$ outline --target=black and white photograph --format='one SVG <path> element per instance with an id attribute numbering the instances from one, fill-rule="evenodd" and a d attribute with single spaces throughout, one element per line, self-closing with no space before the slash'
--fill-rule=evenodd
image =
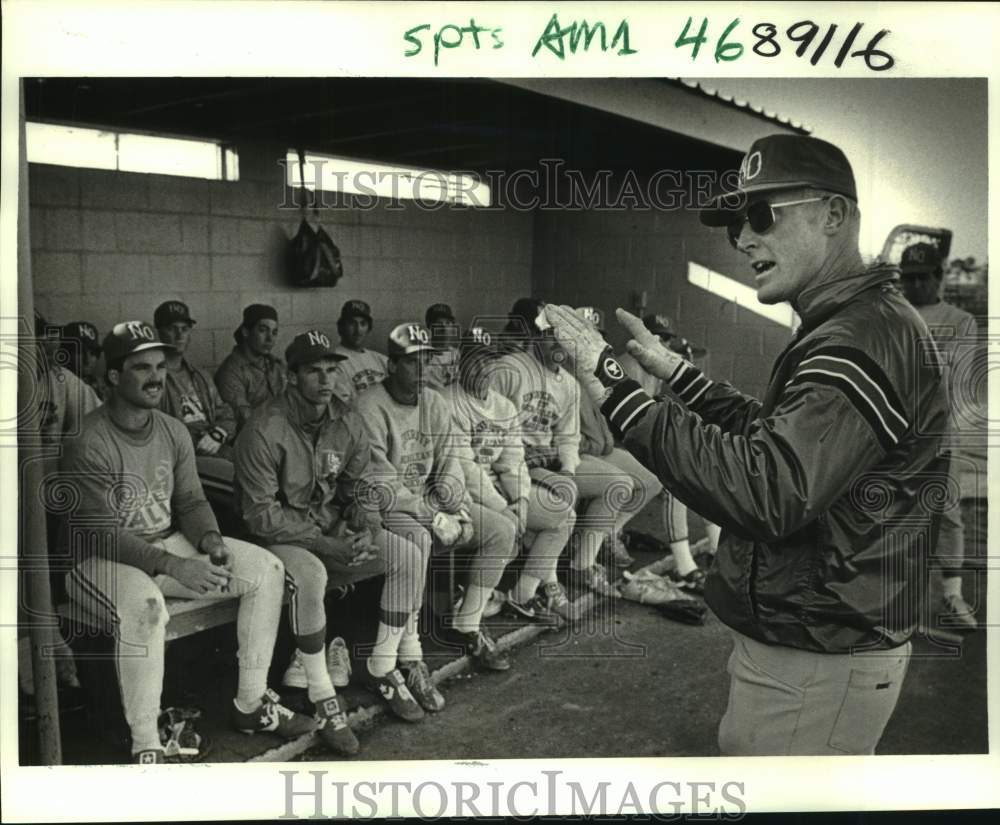
<path id="1" fill-rule="evenodd" d="M 997 768 L 989 734 L 996 562 L 989 552 L 989 376 L 995 356 L 988 289 L 992 67 L 958 73 L 924 54 L 930 23 L 906 3 L 892 14 L 832 5 L 523 4 L 508 24 L 498 4 L 208 3 L 110 23 L 116 32 L 161 21 L 184 55 L 150 54 L 60 4 L 57 30 L 81 47 L 52 65 L 6 44 L 25 35 L 31 3 L 11 2 L 4 36 L 3 395 L 9 399 L 4 456 L 4 773 L 53 768 L 83 786 L 112 777 L 190 789 L 185 818 L 216 818 L 212 781 L 268 786 L 267 809 L 231 808 L 244 817 L 681 812 L 730 818 L 783 805 L 755 794 L 754 780 L 784 765 L 792 810 L 805 810 L 809 781 L 889 772 L 895 787 L 843 802 L 817 786 L 814 808 L 909 807 L 899 783 L 933 800 L 934 765 L 980 777 Z M 388 31 L 366 58 L 268 64 L 269 20 L 289 24 L 272 48 L 324 50 L 317 19 Z M 69 817 L 114 821 L 134 814 L 133 800 L 90 799 Z M 955 20 L 996 32 L 996 11 L 969 3 Z M 233 21 L 223 57 L 202 52 Z M 520 71 L 490 66 L 516 48 Z M 32 807 L 21 799 L 13 821 L 30 821 Z"/>

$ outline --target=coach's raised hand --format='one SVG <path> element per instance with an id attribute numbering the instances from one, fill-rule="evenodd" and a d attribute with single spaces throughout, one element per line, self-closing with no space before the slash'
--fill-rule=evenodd
<path id="1" fill-rule="evenodd" d="M 640 319 L 622 308 L 617 308 L 616 313 L 617 319 L 631 337 L 627 344 L 627 350 L 646 371 L 657 378 L 668 380 L 684 361 L 682 357 L 663 345 L 657 335 L 651 332 Z"/>
<path id="2" fill-rule="evenodd" d="M 603 351 L 609 347 L 591 321 L 582 318 L 571 306 L 548 304 L 544 308 L 545 318 L 551 326 L 557 340 L 570 357 L 575 374 L 581 381 L 593 377 Z"/>

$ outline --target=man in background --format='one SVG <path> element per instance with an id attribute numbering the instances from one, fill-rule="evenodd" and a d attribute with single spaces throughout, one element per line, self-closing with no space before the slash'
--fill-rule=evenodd
<path id="1" fill-rule="evenodd" d="M 936 247 L 925 242 L 906 247 L 901 258 L 901 278 L 904 294 L 925 321 L 943 357 L 951 404 L 948 426 L 949 436 L 956 434 L 956 416 L 961 404 L 970 402 L 967 376 L 975 365 L 963 357 L 975 352 L 978 330 L 975 316 L 941 299 L 940 292 L 943 280 L 942 260 Z M 964 560 L 964 530 L 960 497 L 952 505 L 943 511 L 934 555 L 940 565 L 943 596 L 941 608 L 942 615 L 960 629 L 975 630 L 977 626 L 973 609 L 963 598 L 961 572 Z M 960 466 L 950 454 L 956 445 L 946 436 L 942 447 L 948 454 L 950 490 L 961 491 Z"/>
<path id="2" fill-rule="evenodd" d="M 234 332 L 236 345 L 217 370 L 214 377 L 220 395 L 232 408 L 236 417 L 237 428 L 242 427 L 254 407 L 272 398 L 278 397 L 285 388 L 285 370 L 281 361 L 271 354 L 278 336 L 278 315 L 274 307 L 263 304 L 251 304 L 244 309 L 242 323 Z"/>
<path id="3" fill-rule="evenodd" d="M 340 364 L 340 369 L 348 384 L 341 393 L 344 400 L 349 402 L 368 389 L 384 380 L 388 372 L 386 355 L 365 347 L 365 342 L 372 329 L 373 321 L 371 309 L 368 302 L 352 299 L 343 305 L 337 326 L 340 344 L 335 351 L 345 359 Z"/>

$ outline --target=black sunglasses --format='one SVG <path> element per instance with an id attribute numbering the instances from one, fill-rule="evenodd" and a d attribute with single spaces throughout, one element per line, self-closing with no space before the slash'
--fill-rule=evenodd
<path id="1" fill-rule="evenodd" d="M 758 235 L 766 232 L 774 225 L 776 218 L 774 210 L 779 208 L 828 200 L 829 196 L 819 196 L 810 198 L 776 203 L 771 203 L 765 200 L 759 200 L 749 204 L 744 215 L 726 228 L 730 244 L 736 249 L 745 223 L 749 223 L 751 230 Z"/>

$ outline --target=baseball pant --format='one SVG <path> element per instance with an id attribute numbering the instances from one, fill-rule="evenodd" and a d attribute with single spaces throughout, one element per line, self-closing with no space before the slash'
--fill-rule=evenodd
<path id="1" fill-rule="evenodd" d="M 420 608 L 427 565 L 427 555 L 417 544 L 381 528 L 373 536 L 378 558 L 354 568 L 328 557 L 321 557 L 302 547 L 287 544 L 273 545 L 267 548 L 284 563 L 286 584 L 290 594 L 290 612 L 292 631 L 297 637 L 311 635 L 326 627 L 324 597 L 329 584 L 343 585 L 385 574 L 385 582 L 382 589 L 380 607 L 383 614 L 408 615 Z"/>
<path id="2" fill-rule="evenodd" d="M 632 509 L 635 496 L 636 481 L 633 476 L 603 459 L 590 455 L 581 455 L 579 464 L 573 478 L 579 493 L 579 499 L 585 502 L 584 512 L 579 516 L 573 535 L 574 551 L 571 563 L 574 568 L 585 569 L 594 564 L 602 546 L 607 539 L 613 541 L 617 528 L 628 521 L 637 511 Z"/>
<path id="3" fill-rule="evenodd" d="M 556 582 L 556 569 L 559 557 L 567 545 L 576 523 L 575 505 L 578 492 L 572 477 L 537 468 L 530 471 L 532 481 L 528 501 L 527 528 L 535 536 L 531 541 L 524 564 L 523 573 L 544 582 Z"/>
<path id="4" fill-rule="evenodd" d="M 898 699 L 909 660 L 911 644 L 890 650 L 867 651 L 855 654 L 827 654 L 761 643 L 734 631 L 734 648 L 727 665 L 731 678 L 728 706 L 719 728 L 718 740 L 721 753 L 729 756 L 873 754 Z"/>
<path id="5" fill-rule="evenodd" d="M 664 490 L 661 499 L 661 521 L 669 544 L 685 541 L 689 539 L 688 520 L 688 512 L 686 506 L 670 493 Z"/>
<path id="6" fill-rule="evenodd" d="M 943 577 L 960 575 L 964 561 L 964 527 L 961 506 L 961 464 L 949 456 L 948 463 L 948 479 L 949 499 L 954 495 L 954 501 L 949 500 L 947 508 L 941 514 L 936 545 L 934 549 L 934 557 Z"/>
<path id="7" fill-rule="evenodd" d="M 231 581 L 225 592 L 196 593 L 165 574 L 152 577 L 132 566 L 96 557 L 85 560 L 67 575 L 67 589 L 72 599 L 88 613 L 113 632 L 116 646 L 116 663 L 124 713 L 132 735 L 133 752 L 159 746 L 157 726 L 164 670 L 165 629 L 168 619 L 164 597 L 196 599 L 226 599 L 239 596 L 237 624 L 239 671 L 241 686 L 249 680 L 259 680 L 263 693 L 274 646 L 283 598 L 283 569 L 280 561 L 261 547 L 231 538 L 224 538 L 231 557 Z M 153 543 L 176 556 L 187 558 L 201 555 L 180 532 Z"/>

